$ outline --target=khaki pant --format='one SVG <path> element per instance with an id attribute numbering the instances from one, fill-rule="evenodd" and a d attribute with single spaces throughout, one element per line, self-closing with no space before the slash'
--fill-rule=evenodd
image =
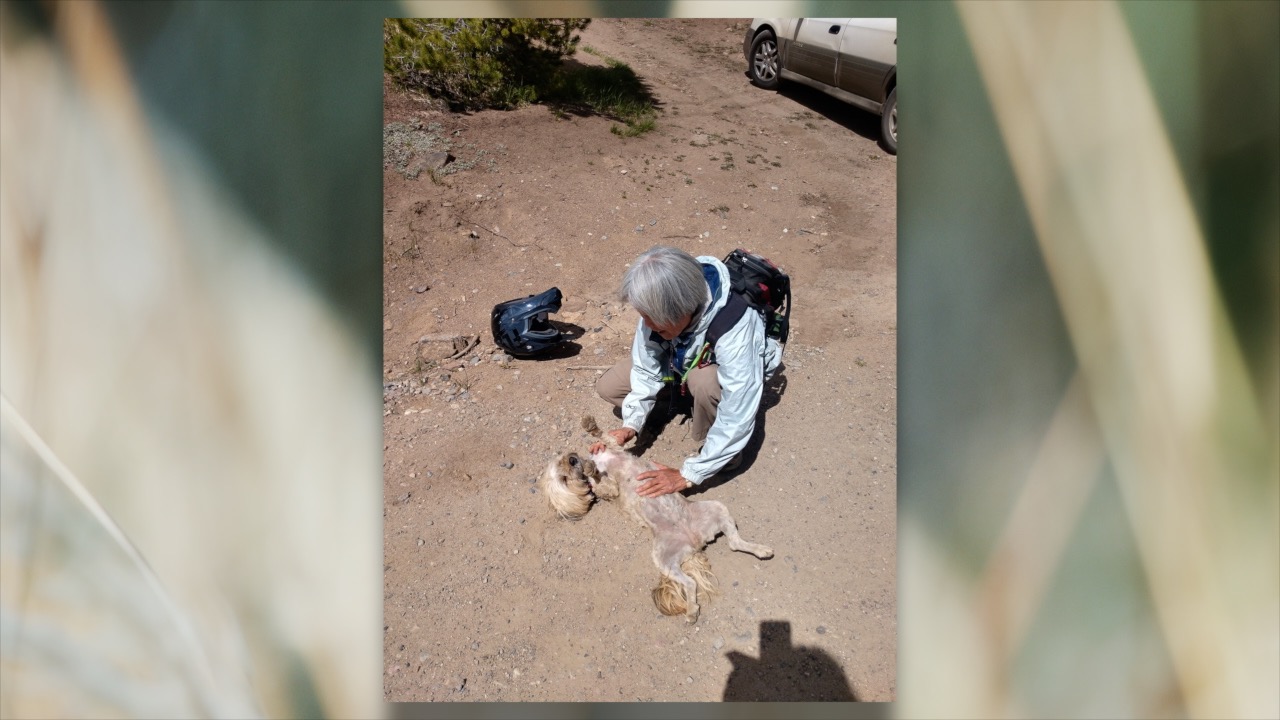
<path id="1" fill-rule="evenodd" d="M 718 405 L 721 398 L 721 390 L 718 380 L 716 365 L 710 365 L 691 371 L 687 378 L 687 386 L 693 402 L 693 422 L 692 435 L 695 441 L 703 441 L 716 418 Z M 631 361 L 628 357 L 607 371 L 597 381 L 596 392 L 605 400 L 620 408 L 631 389 L 630 383 Z M 664 388 L 663 393 L 670 392 L 674 389 L 669 386 Z M 678 393 L 680 388 L 676 387 L 674 391 Z"/>

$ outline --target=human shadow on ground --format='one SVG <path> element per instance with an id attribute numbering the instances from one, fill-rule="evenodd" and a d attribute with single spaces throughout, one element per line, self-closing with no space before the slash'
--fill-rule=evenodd
<path id="1" fill-rule="evenodd" d="M 722 700 L 730 702 L 856 702 L 858 698 L 843 670 L 831 655 L 818 648 L 792 645 L 791 623 L 787 621 L 761 621 L 760 626 L 760 654 L 757 658 L 735 651 L 725 653 L 733 667 L 726 684 Z"/>

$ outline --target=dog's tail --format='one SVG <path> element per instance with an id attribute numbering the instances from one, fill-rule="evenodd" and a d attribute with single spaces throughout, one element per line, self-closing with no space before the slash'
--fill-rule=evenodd
<path id="1" fill-rule="evenodd" d="M 659 585 L 652 590 L 653 601 L 661 613 L 668 616 L 685 614 L 688 609 L 688 601 L 685 597 L 683 587 L 671 578 L 664 575 L 660 578 Z M 703 552 L 693 554 L 681 564 L 681 570 L 695 582 L 699 599 L 705 600 L 716 594 L 718 590 L 715 577 L 711 570 L 710 563 Z"/>

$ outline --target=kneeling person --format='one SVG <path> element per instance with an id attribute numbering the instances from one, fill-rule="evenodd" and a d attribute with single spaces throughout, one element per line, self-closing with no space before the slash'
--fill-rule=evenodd
<path id="1" fill-rule="evenodd" d="M 652 497 L 688 489 L 714 475 L 734 460 L 750 439 L 763 390 L 763 381 L 781 364 L 781 346 L 766 335 L 760 315 L 749 308 L 716 341 L 713 348 L 708 345 L 706 334 L 717 314 L 729 304 L 731 294 L 729 273 L 722 261 L 706 255 L 696 258 L 677 248 L 657 246 L 640 255 L 625 274 L 619 296 L 637 310 L 640 316 L 629 360 L 618 363 L 600 378 L 596 387 L 601 397 L 621 408 L 623 427 L 608 433 L 622 445 L 636 436 L 655 406 L 659 392 L 668 381 L 693 397 L 693 439 L 704 442 L 699 454 L 686 460 L 680 469 L 665 467 L 639 475 L 646 482 L 638 489 L 641 496 Z"/>

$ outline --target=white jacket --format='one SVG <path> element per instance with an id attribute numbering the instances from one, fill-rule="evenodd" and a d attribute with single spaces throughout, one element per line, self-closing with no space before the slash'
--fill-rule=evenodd
<path id="1" fill-rule="evenodd" d="M 748 310 L 737 323 L 720 338 L 715 348 L 721 396 L 716 419 L 709 431 L 699 455 L 685 461 L 679 472 L 688 480 L 698 485 L 713 475 L 746 445 L 752 434 L 765 380 L 781 363 L 781 346 L 772 339 L 766 339 L 763 322 L 757 312 Z M 705 334 L 715 315 L 726 303 L 730 289 L 728 270 L 720 260 L 710 256 L 696 257 L 708 279 L 708 307 L 691 327 L 670 343 L 663 341 L 639 320 L 632 350 L 631 389 L 622 406 L 623 425 L 639 432 L 654 406 L 666 372 L 667 359 L 673 351 L 680 355 L 679 369 L 682 374 L 688 371 L 705 340 Z"/>

